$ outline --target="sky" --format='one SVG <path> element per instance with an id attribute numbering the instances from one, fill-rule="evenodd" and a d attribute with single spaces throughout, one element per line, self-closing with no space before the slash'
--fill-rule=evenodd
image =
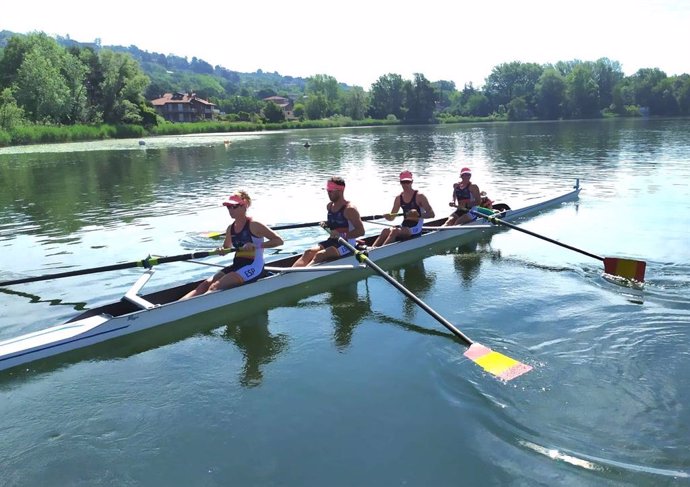
<path id="1" fill-rule="evenodd" d="M 497 65 L 514 61 L 544 64 L 571 60 L 594 61 L 604 57 L 620 63 L 625 76 L 644 68 L 659 68 L 669 76 L 690 73 L 690 0 L 575 0 L 488 0 L 471 2 L 464 0 L 350 0 L 343 2 L 323 0 L 235 0 L 196 2 L 172 0 L 121 0 L 103 3 L 90 0 L 8 0 L 0 10 L 0 29 L 20 33 L 40 31 L 53 36 L 62 35 L 84 43 L 100 39 L 102 45 L 135 45 L 142 50 L 198 59 L 238 72 L 253 72 L 260 70 L 298 77 L 327 74 L 344 83 L 368 89 L 379 77 L 392 72 L 410 80 L 418 72 L 431 81 L 454 81 L 458 90 L 469 82 L 479 89 Z"/>

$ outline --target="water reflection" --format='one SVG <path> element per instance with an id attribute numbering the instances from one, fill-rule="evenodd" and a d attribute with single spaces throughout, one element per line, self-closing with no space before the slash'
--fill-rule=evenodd
<path id="1" fill-rule="evenodd" d="M 436 276 L 427 272 L 424 265 L 424 260 L 422 259 L 397 269 L 392 270 L 389 272 L 392 277 L 418 297 L 423 300 L 425 296 L 433 285 L 436 279 Z M 419 308 L 417 304 L 411 299 L 405 299 L 403 302 L 403 308 L 404 314 L 407 319 L 412 319 Z"/>
<path id="2" fill-rule="evenodd" d="M 487 234 L 474 241 L 464 243 L 452 249 L 447 253 L 453 255 L 453 264 L 457 274 L 460 276 L 464 287 L 469 288 L 474 280 L 479 276 L 482 259 L 489 257 L 493 261 L 500 260 L 502 256 L 500 251 L 492 249 L 490 244 L 493 234 Z"/>
<path id="3" fill-rule="evenodd" d="M 395 164 L 397 168 L 402 160 L 408 166 L 416 162 L 423 163 L 434 159 L 437 151 L 437 144 L 438 140 L 435 136 L 436 128 L 428 126 L 412 126 L 403 131 L 391 127 L 379 128 L 373 132 L 370 140 L 372 159 L 385 165 Z"/>
<path id="4" fill-rule="evenodd" d="M 398 172 L 402 164 L 429 174 L 445 172 L 448 165 L 459 166 L 459 161 L 477 163 L 486 173 L 511 182 L 515 179 L 552 181 L 555 173 L 566 179 L 582 176 L 581 164 L 586 164 L 589 180 L 609 181 L 612 171 L 631 161 L 645 167 L 668 150 L 685 150 L 668 142 L 668 133 L 686 130 L 686 124 L 676 120 L 602 120 L 550 123 L 489 124 L 460 126 L 378 127 L 368 129 L 306 132 L 298 136 L 291 131 L 244 139 L 230 146 L 221 139 L 199 145 L 182 146 L 166 145 L 164 139 L 146 140 L 146 150 L 141 150 L 135 141 L 131 142 L 133 150 L 113 150 L 103 141 L 103 149 L 77 152 L 42 152 L 0 153 L 0 234 L 15 235 L 65 236 L 92 225 L 113 226 L 146 217 L 172 215 L 208 205 L 206 199 L 234 187 L 263 187 L 266 181 L 273 182 L 268 197 L 274 196 L 276 187 L 303 183 L 305 191 L 318 193 L 323 177 L 372 162 L 379 174 L 386 174 L 393 166 Z M 525 188 L 507 186 L 505 190 L 523 194 Z M 308 151 L 303 148 L 305 134 L 312 145 Z"/>
<path id="5" fill-rule="evenodd" d="M 365 288 L 363 295 L 359 295 L 358 282 L 349 283 L 341 285 L 327 292 L 326 303 L 331 306 L 332 316 L 334 324 L 333 338 L 336 348 L 341 351 L 350 346 L 354 330 L 359 323 L 371 312 L 371 302 L 368 287 L 367 280 L 363 280 L 363 284 Z"/>
<path id="6" fill-rule="evenodd" d="M 260 311 L 250 317 L 227 325 L 222 332 L 221 336 L 233 342 L 242 352 L 245 361 L 239 379 L 241 385 L 247 387 L 259 386 L 263 378 L 262 366 L 271 362 L 288 346 L 288 339 L 286 335 L 280 334 L 275 335 L 270 333 L 268 326 L 269 322 L 268 311 Z"/>

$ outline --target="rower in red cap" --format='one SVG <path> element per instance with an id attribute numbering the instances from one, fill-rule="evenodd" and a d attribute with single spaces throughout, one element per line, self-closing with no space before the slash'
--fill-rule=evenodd
<path id="1" fill-rule="evenodd" d="M 410 171 L 406 171 L 401 172 L 399 178 L 402 189 L 402 192 L 395 198 L 393 207 L 390 213 L 385 217 L 389 220 L 393 220 L 402 207 L 403 213 L 403 220 L 401 225 L 391 228 L 385 228 L 373 244 L 373 247 L 377 247 L 394 242 L 397 240 L 406 240 L 413 236 L 421 233 L 424 220 L 424 218 L 433 218 L 435 214 L 425 195 L 412 188 L 413 176 Z"/>

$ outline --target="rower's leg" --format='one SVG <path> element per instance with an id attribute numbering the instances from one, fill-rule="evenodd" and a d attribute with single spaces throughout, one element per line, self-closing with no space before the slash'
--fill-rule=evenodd
<path id="1" fill-rule="evenodd" d="M 336 247 L 329 247 L 319 251 L 315 254 L 313 259 L 310 265 L 335 259 L 339 257 L 338 251 Z"/>
<path id="2" fill-rule="evenodd" d="M 472 221 L 473 221 L 472 215 L 471 217 L 469 213 L 467 213 L 457 218 L 455 225 L 460 225 L 468 223 Z"/>
<path id="3" fill-rule="evenodd" d="M 235 272 L 230 272 L 227 274 L 223 275 L 223 277 L 213 282 L 208 288 L 207 292 L 211 292 L 219 290 L 227 289 L 241 285 L 245 282 L 240 275 Z"/>
<path id="4" fill-rule="evenodd" d="M 293 263 L 292 267 L 304 267 L 310 264 L 314 258 L 314 257 L 321 249 L 321 247 L 312 247 L 314 248 L 307 249 L 299 259 Z"/>
<path id="5" fill-rule="evenodd" d="M 201 282 L 197 287 L 197 288 L 191 291 L 181 298 L 179 299 L 185 299 L 206 293 L 209 289 L 213 282 L 220 278 L 224 275 L 221 271 L 213 276 Z"/>
<path id="6" fill-rule="evenodd" d="M 379 247 L 385 243 L 387 243 L 387 241 L 388 237 L 391 232 L 391 228 L 385 228 L 377 238 L 373 244 L 372 247 Z"/>
<path id="7" fill-rule="evenodd" d="M 454 213 L 453 215 L 449 216 L 445 223 L 441 226 L 451 226 L 456 225 L 457 219 L 457 218 Z"/>
<path id="8" fill-rule="evenodd" d="M 385 244 L 389 244 L 394 242 L 399 239 L 409 238 L 410 234 L 408 227 L 399 227 L 401 228 L 396 228 L 391 231 L 388 237 L 385 242 Z"/>

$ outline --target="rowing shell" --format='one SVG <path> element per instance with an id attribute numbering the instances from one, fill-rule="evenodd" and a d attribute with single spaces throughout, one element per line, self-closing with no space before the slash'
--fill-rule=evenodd
<path id="1" fill-rule="evenodd" d="M 177 300 L 199 285 L 199 281 L 181 285 L 150 294 L 141 296 L 140 291 L 153 275 L 155 269 L 147 269 L 120 301 L 89 310 L 62 324 L 0 342 L 0 370 L 4 370 L 145 330 L 165 324 L 170 324 L 188 317 L 235 304 L 345 272 L 361 266 L 352 255 L 337 260 L 297 270 L 289 269 L 298 256 L 291 256 L 271 263 L 266 276 L 256 281 L 243 286 L 198 296 L 182 301 Z M 490 230 L 484 224 L 473 222 L 451 231 L 428 231 L 414 238 L 369 250 L 370 256 L 378 262 L 449 240 L 459 240 L 465 237 Z M 577 198 L 581 189 L 577 182 L 573 190 L 555 197 L 544 199 L 524 207 L 507 211 L 503 220 L 514 220 Z M 444 219 L 429 222 L 429 226 L 441 225 Z M 371 245 L 377 236 L 365 238 L 366 244 Z"/>

